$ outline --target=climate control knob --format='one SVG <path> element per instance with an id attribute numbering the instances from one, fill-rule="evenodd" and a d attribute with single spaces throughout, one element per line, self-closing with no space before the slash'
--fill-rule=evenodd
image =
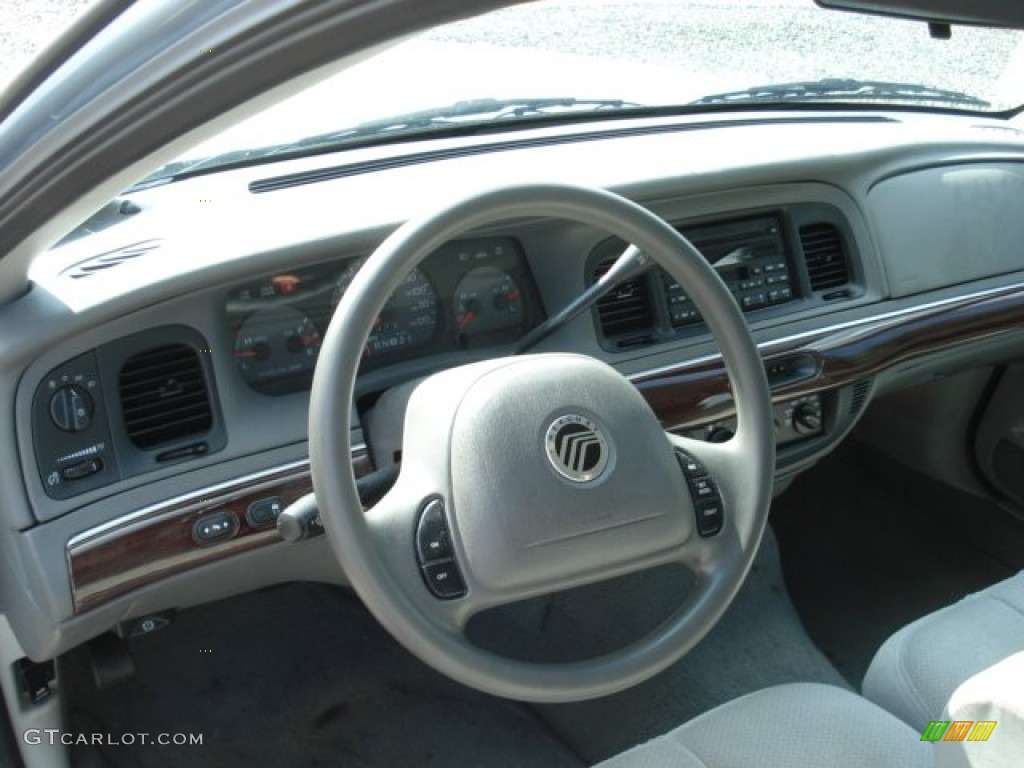
<path id="1" fill-rule="evenodd" d="M 88 393 L 82 388 L 72 385 L 65 385 L 56 390 L 50 399 L 50 416 L 54 424 L 60 429 L 66 432 L 78 432 L 87 428 L 91 422 L 93 411 L 93 402 Z"/>
<path id="2" fill-rule="evenodd" d="M 800 434 L 814 434 L 820 432 L 822 428 L 822 415 L 820 407 L 810 403 L 800 403 L 794 409 L 792 419 L 793 429 Z"/>

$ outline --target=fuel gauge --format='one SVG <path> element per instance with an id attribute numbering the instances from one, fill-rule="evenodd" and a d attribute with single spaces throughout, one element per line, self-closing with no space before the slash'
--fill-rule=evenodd
<path id="1" fill-rule="evenodd" d="M 235 362 L 246 381 L 252 384 L 313 373 L 321 342 L 320 330 L 310 318 L 298 311 L 287 307 L 277 307 L 253 312 L 244 322 L 236 334 L 234 349 Z"/>
<path id="2" fill-rule="evenodd" d="M 455 288 L 454 306 L 457 341 L 461 346 L 470 346 L 481 337 L 498 340 L 506 336 L 510 340 L 518 337 L 524 322 L 524 301 L 521 288 L 513 277 L 507 271 L 490 265 L 476 267 L 465 274 Z"/>

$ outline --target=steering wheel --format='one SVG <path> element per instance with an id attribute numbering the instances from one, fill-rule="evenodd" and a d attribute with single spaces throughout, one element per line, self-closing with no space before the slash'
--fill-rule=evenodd
<path id="1" fill-rule="evenodd" d="M 763 364 L 741 312 L 719 276 L 685 238 L 648 210 L 616 194 L 594 188 L 548 184 L 511 186 L 475 194 L 400 227 L 380 245 L 351 282 L 324 338 L 312 386 L 309 439 L 314 492 L 330 545 L 354 588 L 374 616 L 406 648 L 439 671 L 464 684 L 498 696 L 533 702 L 575 701 L 610 694 L 644 681 L 680 658 L 711 629 L 731 601 L 747 573 L 766 524 L 774 469 L 773 417 Z M 605 230 L 634 245 L 620 259 L 658 262 L 694 300 L 720 348 L 732 383 L 738 422 L 734 437 L 722 444 L 706 443 L 667 433 L 633 385 L 609 365 L 584 355 L 553 353 L 507 357 L 461 366 L 432 375 L 414 389 L 407 406 L 400 474 L 393 488 L 368 511 L 361 507 L 350 458 L 351 407 L 360 360 L 375 318 L 404 275 L 440 246 L 473 228 L 524 217 L 563 218 Z M 467 620 L 482 610 L 671 562 L 685 564 L 695 575 L 694 585 L 670 618 L 649 634 L 612 653 L 587 660 L 553 664 L 513 660 L 479 648 L 465 637 Z M 707 474 L 721 501 L 716 511 L 692 499 L 690 483 L 694 474 Z M 717 514 L 716 526 L 698 526 L 697 514 Z"/>

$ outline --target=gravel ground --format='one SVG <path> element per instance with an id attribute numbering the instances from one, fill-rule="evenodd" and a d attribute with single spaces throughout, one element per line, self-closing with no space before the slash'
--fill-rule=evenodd
<path id="1" fill-rule="evenodd" d="M 4 87 L 19 71 L 23 69 L 42 48 L 71 24 L 78 14 L 91 4 L 90 0 L 0 0 L 0 87 Z"/>
<path id="2" fill-rule="evenodd" d="M 725 72 L 741 74 L 750 84 L 851 76 L 861 79 L 896 80 L 980 95 L 993 101 L 1024 102 L 1024 87 L 1018 74 L 1011 83 L 996 82 L 1015 54 L 1019 33 L 958 27 L 949 41 L 932 40 L 924 23 L 830 11 L 813 6 L 812 0 L 763 0 L 738 4 L 728 0 L 708 0 L 682 3 L 671 0 L 609 0 L 569 1 L 554 3 L 554 10 L 519 8 L 460 26 L 457 31 L 432 32 L 433 39 L 466 42 L 483 41 L 502 46 L 528 46 L 592 56 L 614 55 L 624 60 L 677 67 L 710 79 Z M 767 62 L 765 50 L 773 52 Z"/>
<path id="3" fill-rule="evenodd" d="M 1024 101 L 1024 50 L 1016 55 L 1018 34 L 958 27 L 951 41 L 930 40 L 924 24 L 821 11 L 808 0 L 757 0 L 739 7 L 730 0 L 707 0 L 686 3 L 667 0 L 555 0 L 548 9 L 521 7 L 460 25 L 457 30 L 432 32 L 432 39 L 459 42 L 485 42 L 506 47 L 528 46 L 583 55 L 611 56 L 635 62 L 685 68 L 699 78 L 729 72 L 743 73 L 752 82 L 798 80 L 855 74 L 862 79 L 900 80 L 982 95 L 1002 105 Z M 89 4 L 89 0 L 1 0 L 0 15 L 0 85 L 5 83 Z M 994 74 L 1003 72 L 1010 61 L 1021 62 L 1014 75 L 996 83 Z M 772 20 L 784 13 L 789 21 L 781 26 Z M 774 52 L 768 63 L 763 52 L 767 45 Z"/>

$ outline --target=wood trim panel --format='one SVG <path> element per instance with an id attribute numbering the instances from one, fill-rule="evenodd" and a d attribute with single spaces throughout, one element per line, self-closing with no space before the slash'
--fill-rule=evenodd
<path id="1" fill-rule="evenodd" d="M 155 507 L 140 517 L 110 529 L 102 528 L 93 537 L 87 533 L 68 544 L 67 554 L 73 604 L 77 614 L 142 587 L 181 572 L 282 541 L 274 527 L 253 528 L 245 517 L 250 503 L 277 495 L 287 505 L 313 490 L 308 463 L 302 463 L 283 470 L 255 476 L 232 485 L 220 486 L 214 494 L 202 491 Z M 193 537 L 193 527 L 200 517 L 218 511 L 231 511 L 238 522 L 237 530 L 228 540 L 200 546 Z M 353 454 L 353 469 L 358 478 L 373 470 L 365 449 Z"/>
<path id="2" fill-rule="evenodd" d="M 933 305 L 789 339 L 763 344 L 759 347 L 767 366 L 795 354 L 807 354 L 817 361 L 817 373 L 804 379 L 773 387 L 773 400 L 786 400 L 848 385 L 914 359 L 947 351 L 966 343 L 992 339 L 1014 332 L 1024 332 L 1024 287 L 1018 287 Z M 721 357 L 716 357 L 637 377 L 634 383 L 667 429 L 689 428 L 731 416 L 735 414 L 728 377 Z"/>
<path id="3" fill-rule="evenodd" d="M 244 517 L 249 504 L 262 497 L 279 496 L 288 504 L 313 489 L 307 463 L 218 488 L 212 499 L 200 493 L 162 504 L 115 528 L 105 526 L 76 538 L 68 546 L 68 560 L 74 609 L 79 613 L 174 574 L 281 541 L 274 528 L 252 529 Z M 849 385 L 896 365 L 962 345 L 1024 331 L 1024 287 L 1018 286 L 890 314 L 760 345 L 766 366 L 796 354 L 806 355 L 816 363 L 816 373 L 773 389 L 773 399 L 784 400 Z M 716 356 L 634 378 L 634 383 L 668 430 L 702 425 L 734 414 L 728 377 L 721 358 Z M 228 541 L 199 547 L 192 537 L 193 524 L 200 516 L 221 509 L 233 511 L 240 524 L 237 531 Z M 353 454 L 353 465 L 357 478 L 373 470 L 365 450 Z"/>

